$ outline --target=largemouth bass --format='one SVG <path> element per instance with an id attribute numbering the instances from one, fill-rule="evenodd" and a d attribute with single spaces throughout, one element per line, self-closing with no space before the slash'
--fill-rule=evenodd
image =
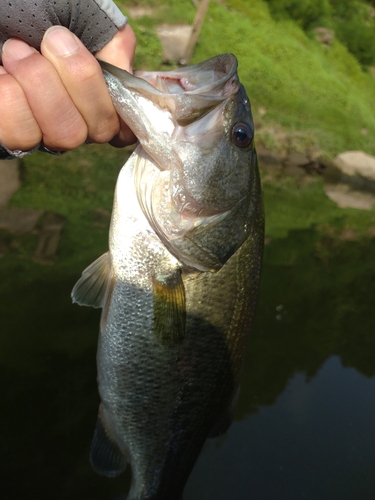
<path id="1" fill-rule="evenodd" d="M 97 472 L 110 476 L 120 475 L 129 461 L 132 469 L 132 482 L 128 500 L 177 500 L 181 498 L 185 484 L 206 439 L 224 432 L 230 424 L 236 402 L 246 342 L 257 297 L 263 247 L 263 213 L 261 187 L 253 136 L 253 123 L 249 100 L 238 78 L 236 57 L 226 54 L 187 68 L 169 72 L 141 72 L 135 76 L 102 62 L 103 72 L 115 107 L 139 139 L 139 144 L 119 174 L 115 194 L 109 240 L 109 251 L 85 270 L 72 292 L 73 300 L 80 304 L 103 308 L 97 358 L 99 391 L 101 400 L 97 425 L 91 448 L 91 463 Z"/>

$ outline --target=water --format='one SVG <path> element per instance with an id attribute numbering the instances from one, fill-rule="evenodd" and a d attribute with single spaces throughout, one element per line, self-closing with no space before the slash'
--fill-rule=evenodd
<path id="1" fill-rule="evenodd" d="M 373 239 L 321 239 L 318 230 L 291 230 L 287 238 L 271 241 L 266 247 L 260 299 L 254 331 L 248 347 L 241 394 L 236 421 L 230 429 L 227 436 L 207 444 L 194 470 L 186 491 L 188 499 L 279 500 L 312 499 L 342 500 L 375 499 L 375 426 L 375 361 L 375 317 L 373 304 L 375 296 L 374 262 L 375 248 Z"/>
<path id="2" fill-rule="evenodd" d="M 375 495 L 374 456 L 375 429 L 373 424 L 375 412 L 373 398 L 375 390 L 375 380 L 363 377 L 355 369 L 343 368 L 340 359 L 334 355 L 324 365 L 315 377 L 308 382 L 303 374 L 296 374 L 273 406 L 261 408 L 258 413 L 232 425 L 227 437 L 220 442 L 207 444 L 190 479 L 185 499 L 219 500 L 230 499 L 236 500 L 291 499 L 318 499 L 326 500 L 373 499 Z"/>
<path id="3" fill-rule="evenodd" d="M 296 499 L 329 500 L 373 500 L 375 496 L 375 356 L 375 271 L 374 266 L 375 240 L 372 236 L 337 237 L 317 227 L 299 229 L 294 226 L 285 237 L 271 238 L 266 247 L 260 299 L 252 335 L 248 345 L 239 402 L 234 423 L 225 436 L 207 442 L 188 483 L 184 500 L 292 500 Z M 130 482 L 130 472 L 113 480 L 101 477 L 91 470 L 88 455 L 98 407 L 95 360 L 99 312 L 71 305 L 70 291 L 84 266 L 92 259 L 80 254 L 74 261 L 68 242 L 75 239 L 69 226 L 62 235 L 57 261 L 35 262 L 27 256 L 27 248 L 33 246 L 32 236 L 22 237 L 9 236 L 13 250 L 0 259 L 2 286 L 0 290 L 0 358 L 2 462 L 0 500 L 56 499 L 83 500 L 122 500 Z M 106 228 L 95 217 L 87 233 L 98 230 L 105 246 Z"/>

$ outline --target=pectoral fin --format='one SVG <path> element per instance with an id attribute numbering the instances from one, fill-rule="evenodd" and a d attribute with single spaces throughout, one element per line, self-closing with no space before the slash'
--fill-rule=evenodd
<path id="1" fill-rule="evenodd" d="M 108 436 L 102 423 L 99 414 L 91 446 L 90 455 L 90 461 L 93 468 L 97 473 L 110 477 L 114 477 L 122 473 L 125 469 L 127 464 L 127 460 L 115 442 Z"/>
<path id="2" fill-rule="evenodd" d="M 154 328 L 156 336 L 162 341 L 166 343 L 181 341 L 184 337 L 185 332 L 186 314 L 186 306 L 185 291 L 180 270 L 177 270 L 173 273 L 166 276 L 156 276 L 153 280 L 154 308 Z"/>
<path id="3" fill-rule="evenodd" d="M 109 252 L 107 252 L 100 257 L 84 270 L 81 277 L 74 287 L 71 294 L 73 302 L 77 303 L 80 305 L 91 306 L 95 308 L 99 308 L 104 306 L 108 290 L 112 279 L 112 275 Z"/>

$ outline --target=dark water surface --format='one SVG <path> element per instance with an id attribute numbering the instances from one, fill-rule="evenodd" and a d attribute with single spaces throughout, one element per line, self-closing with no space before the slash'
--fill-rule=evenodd
<path id="1" fill-rule="evenodd" d="M 375 392 L 375 380 L 363 377 L 356 370 L 342 367 L 340 359 L 335 356 L 329 359 L 315 377 L 309 383 L 304 375 L 296 374 L 273 406 L 261 408 L 258 413 L 233 424 L 226 437 L 220 442 L 207 444 L 190 479 L 186 499 L 256 499 L 373 499 L 375 488 L 374 465 L 374 447 L 375 437 L 373 396 Z"/>
<path id="2" fill-rule="evenodd" d="M 234 423 L 225 436 L 207 442 L 187 485 L 184 500 L 292 500 L 297 499 L 326 500 L 374 500 L 375 493 L 375 237 L 350 238 L 325 236 L 317 229 L 290 230 L 286 237 L 269 241 L 266 247 L 261 293 L 253 332 L 248 346 L 239 403 Z M 56 271 L 58 264 L 42 264 L 26 261 L 11 252 L 1 259 L 3 285 L 0 292 L 1 475 L 0 500 L 56 499 L 86 500 L 123 500 L 130 481 L 129 471 L 114 480 L 100 477 L 91 470 L 88 455 L 98 407 L 95 361 L 99 311 L 71 305 L 70 290 L 79 276 L 79 270 L 66 268 Z"/>

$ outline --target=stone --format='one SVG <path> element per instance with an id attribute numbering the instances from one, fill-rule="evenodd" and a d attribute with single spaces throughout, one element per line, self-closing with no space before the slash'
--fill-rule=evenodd
<path id="1" fill-rule="evenodd" d="M 324 190 L 327 196 L 333 201 L 341 208 L 347 208 L 347 207 L 364 210 L 371 210 L 375 201 L 375 195 L 351 189 L 349 185 L 343 184 L 324 184 Z"/>
<path id="2" fill-rule="evenodd" d="M 267 110 L 263 107 L 261 105 L 258 109 L 258 114 L 262 117 L 266 115 L 267 114 Z"/>
<path id="3" fill-rule="evenodd" d="M 0 160 L 0 207 L 6 207 L 14 192 L 20 188 L 19 169 L 19 159 L 13 160 Z"/>
<path id="4" fill-rule="evenodd" d="M 334 166 L 346 175 L 351 176 L 360 176 L 375 181 L 375 157 L 367 154 L 362 151 L 349 151 L 340 154 L 334 158 L 333 162 Z"/>
<path id="5" fill-rule="evenodd" d="M 20 233 L 20 234 L 33 231 L 36 227 L 37 224 L 41 216 L 44 212 L 43 210 L 37 210 L 21 208 L 14 208 L 8 209 L 3 207 L 0 211 L 0 229 L 7 230 L 5 231 Z"/>
<path id="6" fill-rule="evenodd" d="M 311 161 L 307 156 L 301 153 L 295 152 L 290 152 L 285 160 L 285 164 L 288 165 L 299 167 L 303 167 L 308 165 L 312 162 Z"/>
<path id="7" fill-rule="evenodd" d="M 257 147 L 256 149 L 258 157 L 259 162 L 261 166 L 267 165 L 271 166 L 272 165 L 279 165 L 282 163 L 283 159 L 283 154 L 278 151 L 267 148 L 261 147 Z"/>
<path id="8" fill-rule="evenodd" d="M 157 34 L 161 42 L 163 49 L 163 53 L 162 57 L 165 62 L 179 62 L 184 58 L 186 50 L 192 31 L 192 27 L 188 25 L 172 25 L 164 24 L 158 26 L 156 29 Z"/>
<path id="9" fill-rule="evenodd" d="M 375 157 L 367 154 L 362 151 L 349 151 L 340 154 L 334 158 L 332 162 L 333 166 L 341 173 L 341 181 L 355 185 L 360 188 L 372 191 L 375 191 Z"/>
<path id="10" fill-rule="evenodd" d="M 325 45 L 329 46 L 332 44 L 334 37 L 334 31 L 330 29 L 323 27 L 316 27 L 314 30 L 316 40 Z"/>
<path id="11" fill-rule="evenodd" d="M 304 169 L 299 166 L 291 164 L 285 164 L 282 171 L 284 175 L 287 175 L 292 176 L 296 178 L 302 178 L 306 177 L 306 173 Z"/>
<path id="12" fill-rule="evenodd" d="M 144 6 L 127 6 L 127 8 L 130 18 L 135 19 L 139 19 L 143 17 L 152 17 L 154 13 L 155 9 L 155 8 Z"/>
<path id="13" fill-rule="evenodd" d="M 64 216 L 50 212 L 45 216 L 40 229 L 38 242 L 34 257 L 41 260 L 53 257 L 56 254 L 60 240 L 62 231 L 66 221 Z"/>

